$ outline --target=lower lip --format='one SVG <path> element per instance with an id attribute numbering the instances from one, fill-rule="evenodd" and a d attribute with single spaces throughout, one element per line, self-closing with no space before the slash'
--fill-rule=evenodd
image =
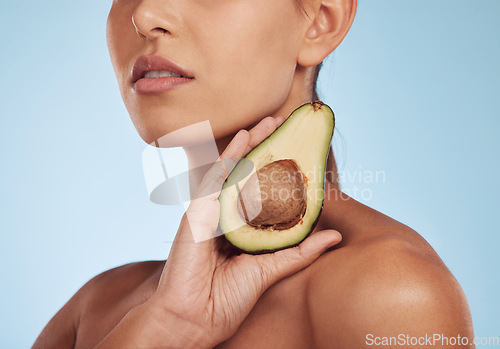
<path id="1" fill-rule="evenodd" d="M 135 82 L 133 86 L 136 92 L 142 94 L 152 94 L 159 93 L 170 90 L 190 82 L 194 80 L 194 78 L 176 77 L 162 77 L 160 78 L 142 78 Z"/>

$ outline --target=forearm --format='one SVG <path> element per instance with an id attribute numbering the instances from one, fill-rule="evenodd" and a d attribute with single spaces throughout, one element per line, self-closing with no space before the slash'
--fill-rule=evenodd
<path id="1" fill-rule="evenodd" d="M 140 349 L 152 348 L 159 349 L 187 348 L 198 349 L 204 349 L 211 348 L 217 343 L 212 343 L 211 339 L 207 337 L 205 333 L 201 327 L 179 318 L 175 314 L 169 313 L 145 303 L 132 309 L 120 322 L 94 349 L 113 349 L 118 348 L 125 349 L 129 348 Z"/>

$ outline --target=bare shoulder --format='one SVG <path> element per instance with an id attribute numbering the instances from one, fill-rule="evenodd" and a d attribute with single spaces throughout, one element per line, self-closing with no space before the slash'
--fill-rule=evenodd
<path id="1" fill-rule="evenodd" d="M 408 228 L 392 228 L 365 241 L 340 248 L 324 255 L 314 263 L 311 270 L 308 294 L 309 310 L 317 347 L 327 347 L 333 339 L 342 348 L 363 347 L 381 342 L 387 336 L 407 335 L 411 337 L 431 336 L 435 334 L 454 336 L 474 336 L 468 303 L 460 285 L 433 249 L 420 235 Z M 401 341 L 396 343 L 382 343 L 394 348 L 409 347 L 408 343 Z"/>
<path id="2" fill-rule="evenodd" d="M 148 293 L 149 289 L 153 290 L 156 284 L 148 280 L 152 281 L 161 269 L 165 261 L 144 261 L 126 264 L 106 271 L 98 275 L 88 282 L 88 287 L 85 307 L 85 311 L 92 311 L 98 309 L 106 311 L 110 308 L 113 308 L 126 297 L 137 291 L 139 287 L 146 286 L 145 292 Z M 150 297 L 144 297 L 145 300 Z"/>
<path id="3" fill-rule="evenodd" d="M 84 284 L 54 316 L 45 327 L 34 344 L 33 348 L 74 348 L 77 340 L 77 335 L 85 318 L 90 316 L 99 311 L 107 311 L 132 293 L 135 289 L 141 285 L 153 275 L 163 263 L 158 261 L 147 261 L 145 262 L 137 262 L 128 264 L 108 270 L 94 277 Z"/>

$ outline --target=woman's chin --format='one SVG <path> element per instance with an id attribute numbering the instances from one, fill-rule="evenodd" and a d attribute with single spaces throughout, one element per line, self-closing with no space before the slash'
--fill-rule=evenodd
<path id="1" fill-rule="evenodd" d="M 170 128 L 160 131 L 157 129 L 141 128 L 137 128 L 140 136 L 148 144 L 155 147 L 166 148 L 190 146 L 209 143 L 215 143 L 215 137 L 209 120 L 199 122 L 178 128 Z"/>

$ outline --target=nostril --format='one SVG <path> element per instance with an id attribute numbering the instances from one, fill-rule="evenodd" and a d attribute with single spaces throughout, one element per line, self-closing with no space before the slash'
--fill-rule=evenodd
<path id="1" fill-rule="evenodd" d="M 165 29 L 160 27 L 156 27 L 151 30 L 152 33 L 165 34 L 169 33 L 169 31 Z"/>
<path id="2" fill-rule="evenodd" d="M 169 31 L 163 28 L 159 27 L 154 28 L 150 30 L 149 35 L 145 34 L 136 27 L 136 31 L 138 35 L 142 38 L 150 38 L 155 36 L 162 35 L 170 33 Z"/>

